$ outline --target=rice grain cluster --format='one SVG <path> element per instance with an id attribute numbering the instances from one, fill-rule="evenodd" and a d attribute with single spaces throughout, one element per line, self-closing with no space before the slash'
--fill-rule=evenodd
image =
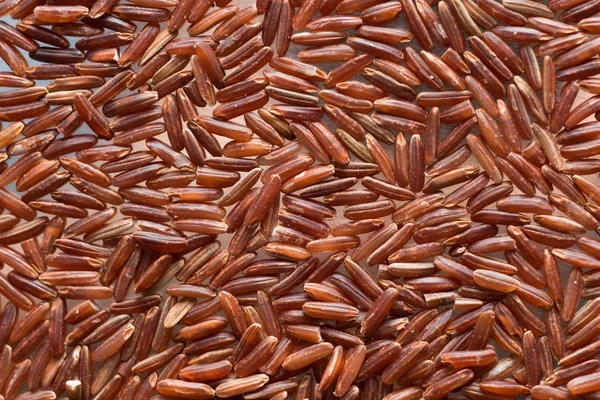
<path id="1" fill-rule="evenodd" d="M 600 400 L 600 387 L 600 91 L 600 0 L 256 0 L 252 5 L 230 0 L 0 0 L 0 57 L 4 62 L 0 88 L 0 400 L 172 400 L 176 399 L 311 400 Z"/>

